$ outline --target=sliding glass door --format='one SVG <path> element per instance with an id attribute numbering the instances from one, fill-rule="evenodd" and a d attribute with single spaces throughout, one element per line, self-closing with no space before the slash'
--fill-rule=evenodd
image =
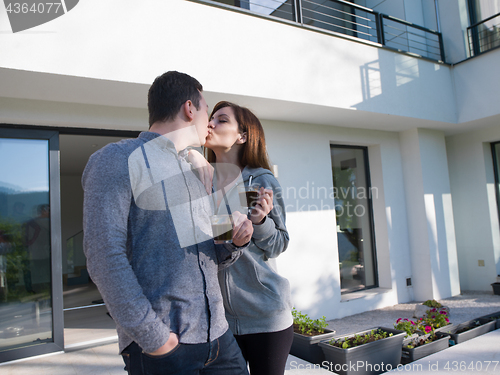
<path id="1" fill-rule="evenodd" d="M 62 350 L 62 308 L 60 230 L 58 132 L 9 129 L 0 129 L 0 324 L 0 362 Z"/>

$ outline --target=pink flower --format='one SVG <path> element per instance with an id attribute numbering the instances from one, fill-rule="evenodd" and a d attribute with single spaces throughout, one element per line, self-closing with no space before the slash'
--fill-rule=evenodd
<path id="1" fill-rule="evenodd" d="M 431 332 L 432 328 L 430 326 L 426 326 L 425 329 L 426 333 L 427 333 Z"/>
<path id="2" fill-rule="evenodd" d="M 412 325 L 416 325 L 415 324 L 412 320 L 411 323 Z"/>
<path id="3" fill-rule="evenodd" d="M 447 315 L 446 311 L 441 311 L 438 313 L 445 315 Z"/>
<path id="4" fill-rule="evenodd" d="M 429 311 L 434 312 L 438 311 L 435 309 L 437 308 L 433 308 Z"/>
<path id="5" fill-rule="evenodd" d="M 448 324 L 449 322 L 449 320 L 446 316 L 445 319 Z"/>
<path id="6" fill-rule="evenodd" d="M 434 316 L 433 314 L 432 319 L 435 319 L 435 315 Z"/>
<path id="7" fill-rule="evenodd" d="M 397 319 L 396 323 L 398 323 L 403 319 L 400 318 L 398 319 Z"/>

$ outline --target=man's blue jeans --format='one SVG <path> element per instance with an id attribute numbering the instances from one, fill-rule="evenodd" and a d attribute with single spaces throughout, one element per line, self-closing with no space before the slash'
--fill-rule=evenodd
<path id="1" fill-rule="evenodd" d="M 129 375 L 172 375 L 176 374 L 183 375 L 248 375 L 247 365 L 242 355 L 239 347 L 231 331 L 229 329 L 223 336 L 209 343 L 197 344 L 180 344 L 170 352 L 162 356 L 153 356 L 143 353 L 142 349 L 135 343 L 128 346 L 122 353 L 123 359 L 125 363 L 125 369 Z"/>

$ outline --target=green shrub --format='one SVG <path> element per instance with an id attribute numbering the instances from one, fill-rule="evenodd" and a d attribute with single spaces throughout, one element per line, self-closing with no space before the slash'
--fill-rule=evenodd
<path id="1" fill-rule="evenodd" d="M 329 342 L 330 345 L 344 349 L 347 349 L 353 347 L 359 346 L 364 344 L 382 339 L 393 336 L 393 334 L 388 332 L 379 329 L 375 330 L 371 330 L 369 333 L 361 334 L 357 334 L 351 337 L 345 338 L 335 339 L 331 339 Z"/>
<path id="2" fill-rule="evenodd" d="M 424 302 L 423 301 L 423 305 L 433 308 L 439 308 L 443 306 L 440 303 L 433 299 L 434 300 L 428 300 Z"/>

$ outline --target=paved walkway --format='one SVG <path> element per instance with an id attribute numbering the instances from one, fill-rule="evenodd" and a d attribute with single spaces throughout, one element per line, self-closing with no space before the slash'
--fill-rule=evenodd
<path id="1" fill-rule="evenodd" d="M 500 374 L 500 330 L 496 330 L 442 351 L 394 370 L 389 373 L 404 373 L 417 372 L 422 375 L 431 374 Z M 118 345 L 114 343 L 97 347 L 67 353 L 53 354 L 20 361 L 0 366 L 0 374 L 5 375 L 125 375 L 122 359 L 118 354 Z M 289 356 L 285 375 L 327 375 L 333 373 L 321 368 L 315 367 L 311 364 L 292 356 Z"/>
<path id="2" fill-rule="evenodd" d="M 118 346 L 115 342 L 95 347 L 31 358 L 0 365 L 0 375 L 125 375 L 123 361 L 118 354 Z M 500 329 L 454 346 L 410 364 L 392 371 L 401 373 L 410 372 L 417 372 L 423 374 L 500 374 Z M 330 327 L 337 330 L 337 334 L 342 334 L 362 330 L 364 325 L 371 327 L 380 326 L 387 326 L 394 321 L 395 316 L 410 318 L 414 304 L 403 304 L 359 314 L 329 322 Z M 500 296 L 475 294 L 458 296 L 444 301 L 451 309 L 450 317 L 453 323 L 457 323 L 494 312 L 500 311 Z M 293 356 L 289 356 L 285 375 L 327 375 L 333 373 L 314 366 Z"/>

